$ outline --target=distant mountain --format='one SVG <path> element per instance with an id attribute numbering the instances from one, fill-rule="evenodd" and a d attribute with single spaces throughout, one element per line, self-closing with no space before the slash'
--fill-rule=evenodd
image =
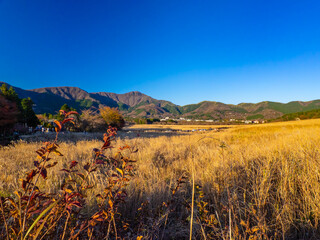
<path id="1" fill-rule="evenodd" d="M 58 111 L 62 105 L 66 103 L 70 106 L 79 110 L 88 109 L 98 109 L 104 106 L 118 107 L 125 116 L 136 117 L 161 118 L 166 117 L 180 117 L 196 119 L 268 119 L 279 118 L 285 114 L 320 109 L 320 100 L 316 100 L 307 102 L 295 101 L 287 103 L 272 102 L 268 101 L 257 103 L 241 103 L 237 105 L 227 104 L 219 102 L 204 101 L 199 103 L 182 106 L 176 105 L 171 102 L 163 100 L 158 100 L 151 97 L 140 92 L 135 91 L 123 94 L 119 94 L 106 92 L 89 93 L 77 87 L 50 87 L 26 90 L 13 86 L 20 98 L 30 97 L 35 104 L 34 109 L 36 113 L 43 113 L 45 112 L 54 113 Z"/>

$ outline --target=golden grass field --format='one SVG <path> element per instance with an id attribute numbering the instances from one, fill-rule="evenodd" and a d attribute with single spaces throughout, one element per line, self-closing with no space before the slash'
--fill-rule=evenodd
<path id="1" fill-rule="evenodd" d="M 192 203 L 194 203 L 192 226 L 194 239 L 320 239 L 320 120 L 305 120 L 292 122 L 234 126 L 221 132 L 194 133 L 180 136 L 146 138 L 140 137 L 129 139 L 124 138 L 117 140 L 116 146 L 122 146 L 126 144 L 139 151 L 129 157 L 137 160 L 135 174 L 128 187 L 128 198 L 119 211 L 125 217 L 134 224 L 138 208 L 141 213 L 140 221 L 146 224 L 139 228 L 144 239 L 162 239 L 154 236 L 154 228 L 160 229 L 163 239 L 188 239 L 190 235 L 190 226 Z M 0 194 L 5 197 L 21 186 L 19 179 L 23 178 L 28 170 L 32 168 L 36 155 L 35 151 L 42 144 L 37 142 L 30 143 L 19 142 L 14 145 L 0 149 Z M 60 143 L 60 150 L 64 156 L 56 158 L 58 165 L 51 169 L 47 180 L 41 180 L 40 186 L 50 192 L 56 192 L 61 184 L 64 173 L 58 170 L 66 167 L 71 160 L 79 161 L 82 166 L 92 157 L 92 149 L 101 145 L 99 140 Z M 161 205 L 173 198 L 171 189 L 177 185 L 177 179 L 185 175 L 186 181 L 175 195 L 174 201 L 175 206 L 165 220 L 161 219 Z M 98 171 L 90 180 L 95 186 L 88 197 L 88 201 L 93 200 L 90 204 L 94 204 L 94 196 L 102 190 L 107 183 L 102 171 Z M 213 126 L 177 126 L 181 128 L 204 128 Z M 139 209 L 141 203 L 148 204 L 143 210 Z M 193 179 L 196 190 L 193 195 Z"/>
<path id="2" fill-rule="evenodd" d="M 184 130 L 203 129 L 210 129 L 220 127 L 218 128 L 224 127 L 228 127 L 228 128 L 232 127 L 236 127 L 238 125 L 182 125 L 158 124 L 136 124 L 125 128 L 126 130 L 137 129 L 165 129 Z"/>

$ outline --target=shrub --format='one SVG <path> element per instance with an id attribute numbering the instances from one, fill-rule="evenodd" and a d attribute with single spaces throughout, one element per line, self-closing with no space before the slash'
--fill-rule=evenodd
<path id="1" fill-rule="evenodd" d="M 117 108 L 103 107 L 105 108 L 100 109 L 100 113 L 102 117 L 109 126 L 116 127 L 119 129 L 120 129 L 124 126 L 125 122 L 123 117 L 120 113 Z"/>
<path id="2" fill-rule="evenodd" d="M 101 115 L 91 110 L 83 110 L 81 115 L 80 118 L 80 129 L 83 131 L 92 132 L 99 131 L 103 131 L 107 126 L 106 122 L 104 120 Z"/>

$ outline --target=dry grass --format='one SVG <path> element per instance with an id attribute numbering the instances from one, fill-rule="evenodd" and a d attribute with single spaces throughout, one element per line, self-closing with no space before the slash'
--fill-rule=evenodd
<path id="1" fill-rule="evenodd" d="M 183 130 L 190 130 L 197 129 L 195 130 L 202 129 L 210 129 L 226 127 L 231 128 L 239 126 L 240 125 L 176 125 L 164 124 L 166 125 L 160 124 L 136 124 L 124 128 L 125 130 L 136 129 L 164 129 Z"/>
<path id="2" fill-rule="evenodd" d="M 192 183 L 191 185 L 192 168 L 197 188 L 195 198 L 194 237 L 206 239 L 247 239 L 251 236 L 257 239 L 319 239 L 320 199 L 320 120 L 308 120 L 294 122 L 235 127 L 224 132 L 186 135 L 169 137 L 125 139 L 117 141 L 117 147 L 126 144 L 140 149 L 133 157 L 138 160 L 136 174 L 128 189 L 129 194 L 127 202 L 121 208 L 122 215 L 134 226 L 137 222 L 137 209 L 144 203 L 148 203 L 141 218 L 145 225 L 138 228 L 146 238 L 152 238 L 153 230 L 156 226 L 155 219 L 159 219 L 159 206 L 173 196 L 170 189 L 176 185 L 176 180 L 183 174 L 188 180 L 179 193 L 179 199 L 175 201 L 177 205 L 165 223 L 162 223 L 162 235 L 168 238 L 188 238 L 189 228 Z M 35 151 L 41 143 L 29 143 L 19 142 L 13 146 L 2 148 L 0 152 L 0 189 L 1 195 L 11 194 L 22 183 L 18 182 L 31 167 L 36 156 Z M 64 168 L 71 160 L 79 161 L 82 166 L 91 157 L 92 149 L 100 145 L 96 140 L 71 143 L 61 143 L 59 147 L 64 156 L 56 159 L 60 162 L 50 171 L 55 171 L 48 180 L 42 181 L 41 186 L 53 192 L 58 190 L 63 173 L 56 170 Z M 97 186 L 92 192 L 92 197 L 104 187 L 105 181 L 102 171 L 90 180 Z"/>

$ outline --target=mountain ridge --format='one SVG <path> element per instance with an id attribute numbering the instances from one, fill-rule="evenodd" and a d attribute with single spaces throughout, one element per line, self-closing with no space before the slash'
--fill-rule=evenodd
<path id="1" fill-rule="evenodd" d="M 221 102 L 211 101 L 203 101 L 198 103 L 181 106 L 175 104 L 169 101 L 163 100 L 158 100 L 138 91 L 133 91 L 126 93 L 120 94 L 109 92 L 96 92 L 90 93 L 78 87 L 72 87 L 68 86 L 60 87 L 48 87 L 24 90 L 18 87 L 12 86 L 18 94 L 20 98 L 30 97 L 35 104 L 34 109 L 36 113 L 42 113 L 47 112 L 54 113 L 58 111 L 62 105 L 66 103 L 71 106 L 79 110 L 88 109 L 98 109 L 105 106 L 116 107 L 126 116 L 131 117 L 161 118 L 168 117 L 177 118 L 181 117 L 185 118 L 198 119 L 267 119 L 277 118 L 290 113 L 320 109 L 320 100 L 306 101 L 292 101 L 287 103 L 283 103 L 270 101 L 264 101 L 257 103 L 252 103 L 226 104 Z M 9 87 L 11 84 L 6 83 Z M 6 82 L 0 82 L 2 84 Z"/>

